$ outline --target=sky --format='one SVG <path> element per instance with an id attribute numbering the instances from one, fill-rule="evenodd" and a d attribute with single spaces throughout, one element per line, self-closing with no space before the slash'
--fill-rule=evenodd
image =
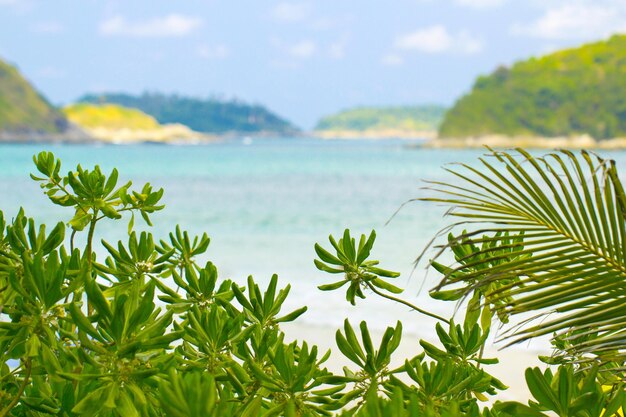
<path id="1" fill-rule="evenodd" d="M 171 93 L 200 97 L 236 98 L 248 102 L 262 104 L 305 129 L 311 128 L 321 116 L 354 106 L 375 105 L 451 104 L 470 89 L 476 77 L 519 60 L 606 37 L 626 30 L 626 0 L 214 0 L 0 0 L 0 58 L 17 65 L 24 75 L 54 104 L 66 104 L 86 93 L 115 92 L 140 93 L 144 91 Z"/>

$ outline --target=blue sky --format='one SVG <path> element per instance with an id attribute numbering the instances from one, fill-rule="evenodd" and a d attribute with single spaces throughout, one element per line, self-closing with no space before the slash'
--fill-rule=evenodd
<path id="1" fill-rule="evenodd" d="M 626 1 L 620 0 L 299 0 L 186 0 L 182 1 L 162 0 L 0 0 L 0 57 L 14 63 L 55 104 L 67 103 L 87 92 L 120 91 L 134 93 L 149 91 L 173 92 L 202 97 L 213 95 L 264 104 L 304 128 L 311 128 L 320 116 L 357 105 L 389 105 L 435 103 L 448 105 L 468 90 L 477 75 L 487 73 L 502 64 L 626 31 Z"/>

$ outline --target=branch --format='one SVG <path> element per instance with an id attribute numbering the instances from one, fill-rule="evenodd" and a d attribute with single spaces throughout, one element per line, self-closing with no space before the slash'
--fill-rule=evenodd
<path id="1" fill-rule="evenodd" d="M 409 307 L 414 310 L 429 317 L 434 318 L 443 322 L 450 325 L 450 321 L 444 318 L 433 313 L 427 311 L 418 307 L 411 303 L 404 300 L 384 293 L 375 288 L 370 282 L 365 282 L 368 288 L 378 295 L 382 297 L 399 303 Z"/>

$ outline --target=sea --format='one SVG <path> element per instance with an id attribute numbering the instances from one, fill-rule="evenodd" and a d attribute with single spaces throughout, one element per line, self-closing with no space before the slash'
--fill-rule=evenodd
<path id="1" fill-rule="evenodd" d="M 158 239 L 166 239 L 178 224 L 192 235 L 208 234 L 212 240 L 208 250 L 198 261 L 215 263 L 222 279 L 232 279 L 244 285 L 249 274 L 265 287 L 273 273 L 278 275 L 280 287 L 291 286 L 291 292 L 284 306 L 284 312 L 305 305 L 310 309 L 298 320 L 305 325 L 339 327 L 347 317 L 353 322 L 365 320 L 374 328 L 383 329 L 401 319 L 406 330 L 427 337 L 433 334 L 435 321 L 405 307 L 369 294 L 353 306 L 346 302 L 344 289 L 328 293 L 317 290 L 318 285 L 338 281 L 341 276 L 320 272 L 314 265 L 314 243 L 329 247 L 328 235 L 339 237 L 347 227 L 355 236 L 376 230 L 377 238 L 371 257 L 381 261 L 379 266 L 402 273 L 393 283 L 406 289 L 402 296 L 413 303 L 441 315 L 455 314 L 455 304 L 431 299 L 427 293 L 442 277 L 425 262 L 436 252 L 435 245 L 444 241 L 445 235 L 431 240 L 455 219 L 446 215 L 448 207 L 418 199 L 434 195 L 427 181 L 456 181 L 445 169 L 456 163 L 478 164 L 478 158 L 487 150 L 431 149 L 421 147 L 419 141 L 395 140 L 319 140 L 300 138 L 244 138 L 198 146 L 140 145 L 0 145 L 0 209 L 9 220 L 23 207 L 27 215 L 51 226 L 60 221 L 68 221 L 73 215 L 68 209 L 52 205 L 29 174 L 35 172 L 32 156 L 43 150 L 51 151 L 63 161 L 62 173 L 74 169 L 79 164 L 86 169 L 98 164 L 105 173 L 117 167 L 121 181 L 131 180 L 138 189 L 147 181 L 155 188 L 163 188 L 165 209 L 151 216 L 155 226 L 149 227 L 136 220 L 137 230 L 150 230 Z M 112 243 L 127 239 L 127 221 L 107 221 L 100 222 L 96 237 Z M 626 170 L 626 152 L 603 152 L 617 161 Z M 415 265 L 415 260 L 426 247 L 430 247 L 421 263 Z M 101 247 L 98 251 L 101 261 L 107 254 Z"/>

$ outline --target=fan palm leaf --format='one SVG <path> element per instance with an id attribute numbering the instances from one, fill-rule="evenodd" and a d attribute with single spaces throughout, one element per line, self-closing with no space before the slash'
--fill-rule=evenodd
<path id="1" fill-rule="evenodd" d="M 515 153 L 495 151 L 480 159 L 480 166 L 475 167 L 465 164 L 447 170 L 458 179 L 454 183 L 432 182 L 429 188 L 435 192 L 434 197 L 423 199 L 451 205 L 450 215 L 460 218 L 458 224 L 470 229 L 441 247 L 435 259 L 446 250 L 464 240 L 489 243 L 450 266 L 441 282 L 433 291 L 454 290 L 467 296 L 477 289 L 492 289 L 489 297 L 506 301 L 492 305 L 501 315 L 508 316 L 536 313 L 505 332 L 503 336 L 513 343 L 544 335 L 579 335 L 570 337 L 571 349 L 576 354 L 591 354 L 604 360 L 626 358 L 626 197 L 614 162 L 584 151 L 577 155 L 567 150 L 536 157 L 518 148 Z M 518 256 L 512 257 L 503 254 L 502 245 L 514 246 Z M 523 234 L 523 242 L 512 241 L 509 236 Z M 508 282 L 504 285 L 490 285 L 498 282 Z M 488 263 L 490 268 L 479 268 Z"/>

